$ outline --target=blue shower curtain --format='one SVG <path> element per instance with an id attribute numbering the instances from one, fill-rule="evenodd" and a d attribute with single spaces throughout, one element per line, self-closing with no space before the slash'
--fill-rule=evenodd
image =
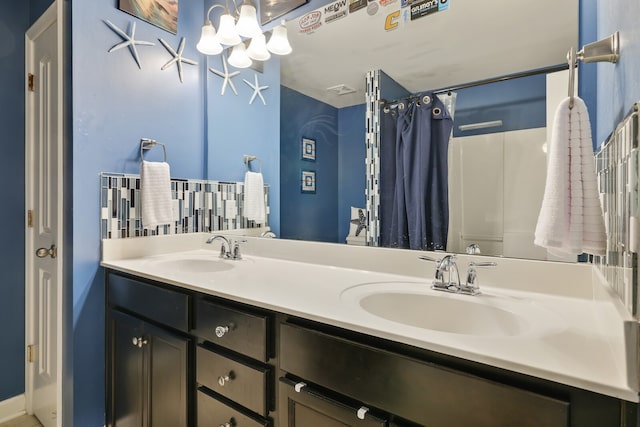
<path id="1" fill-rule="evenodd" d="M 452 119 L 442 102 L 432 93 L 424 93 L 400 101 L 392 107 L 381 106 L 380 189 L 380 246 L 428 250 L 446 250 L 449 217 L 448 206 L 448 171 L 447 150 L 452 127 Z"/>

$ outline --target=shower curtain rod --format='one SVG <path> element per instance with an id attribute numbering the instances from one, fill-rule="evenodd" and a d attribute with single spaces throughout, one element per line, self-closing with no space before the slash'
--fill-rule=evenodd
<path id="1" fill-rule="evenodd" d="M 568 63 L 555 65 L 516 73 L 515 73 L 492 78 L 466 83 L 446 88 L 442 88 L 431 91 L 432 93 L 437 94 L 447 93 L 463 89 L 499 82 L 525 77 L 565 70 L 569 68 Z M 380 104 L 392 104 L 408 97 L 396 99 L 390 101 L 382 99 L 380 100 Z M 409 98 L 417 95 L 410 95 Z"/>
<path id="2" fill-rule="evenodd" d="M 479 86 L 487 84 L 505 81 L 525 77 L 565 70 L 569 69 L 568 63 L 551 66 L 515 73 L 497 77 L 477 81 L 458 85 L 453 87 L 437 89 L 433 91 L 434 94 L 438 94 L 452 92 L 458 90 Z"/>

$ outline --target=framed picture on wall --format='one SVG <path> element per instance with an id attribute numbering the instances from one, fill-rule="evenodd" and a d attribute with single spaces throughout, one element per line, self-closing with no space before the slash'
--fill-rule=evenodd
<path id="1" fill-rule="evenodd" d="M 311 170 L 306 170 L 302 169 L 301 172 L 301 192 L 308 194 L 316 194 L 316 172 Z"/>
<path id="2" fill-rule="evenodd" d="M 316 161 L 316 141 L 313 139 L 303 137 L 301 141 L 301 159 L 308 161 Z"/>
<path id="3" fill-rule="evenodd" d="M 119 5 L 119 9 L 147 22 L 151 24 L 159 27 L 173 34 L 177 34 L 178 16 L 178 4 L 179 0 L 118 0 Z"/>

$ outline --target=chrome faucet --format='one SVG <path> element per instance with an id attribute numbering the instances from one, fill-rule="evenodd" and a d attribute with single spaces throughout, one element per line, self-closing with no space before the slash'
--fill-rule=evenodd
<path id="1" fill-rule="evenodd" d="M 441 259 L 436 259 L 426 256 L 419 256 L 419 259 L 435 262 L 436 266 L 435 277 L 432 284 L 432 289 L 454 293 L 459 293 L 467 295 L 477 295 L 481 293 L 478 284 L 476 267 L 482 267 L 497 266 L 496 262 L 470 262 L 468 268 L 466 281 L 463 285 L 460 280 L 459 271 L 456 262 L 456 256 L 453 254 L 447 254 Z"/>
<path id="2" fill-rule="evenodd" d="M 243 239 L 239 240 L 234 240 L 233 243 L 227 238 L 221 235 L 215 235 L 208 238 L 206 242 L 208 244 L 212 244 L 215 240 L 220 239 L 224 241 L 221 246 L 219 258 L 226 259 L 237 260 L 241 260 L 242 258 L 240 250 L 240 244 L 247 241 Z M 224 247 L 226 242 L 226 248 Z"/>
<path id="3" fill-rule="evenodd" d="M 224 241 L 221 245 L 219 258 L 223 258 L 224 259 L 229 258 L 231 254 L 230 249 L 230 243 L 228 239 L 224 236 L 220 235 L 216 235 L 209 237 L 206 242 L 206 244 L 212 244 L 215 240 L 220 239 Z M 225 247 L 225 242 L 226 244 L 226 250 Z"/>
<path id="4" fill-rule="evenodd" d="M 458 268 L 456 262 L 456 254 L 447 254 L 441 259 L 436 259 L 426 256 L 420 256 L 419 259 L 435 262 L 436 266 L 435 277 L 432 284 L 432 289 L 453 292 L 458 292 L 460 288 L 460 280 Z M 447 273 L 445 280 L 445 273 Z"/>

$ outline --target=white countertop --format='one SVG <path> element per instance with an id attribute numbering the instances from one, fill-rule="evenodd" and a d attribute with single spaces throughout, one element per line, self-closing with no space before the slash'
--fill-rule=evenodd
<path id="1" fill-rule="evenodd" d="M 269 239 L 251 238 L 243 245 L 244 259 L 239 261 L 223 260 L 220 271 L 207 272 L 206 261 L 216 257 L 219 244 L 204 245 L 207 234 L 104 241 L 102 266 L 185 288 L 324 323 L 588 390 L 638 403 L 637 368 L 637 325 L 592 266 L 516 260 L 498 259 L 499 267 L 479 271 L 482 295 L 476 296 L 442 294 L 443 298 L 495 300 L 514 313 L 529 311 L 540 313 L 539 320 L 530 331 L 512 336 L 486 334 L 469 335 L 425 329 L 385 320 L 360 308 L 357 300 L 370 288 L 357 285 L 380 282 L 396 282 L 415 288 L 424 285 L 425 293 L 433 292 L 429 288 L 434 266 L 417 261 L 417 252 Z M 203 267 L 186 270 L 180 266 L 184 260 L 198 263 L 201 259 Z M 460 256 L 458 262 L 463 273 L 468 256 Z M 451 313 L 450 316 L 465 316 L 466 313 Z"/>

